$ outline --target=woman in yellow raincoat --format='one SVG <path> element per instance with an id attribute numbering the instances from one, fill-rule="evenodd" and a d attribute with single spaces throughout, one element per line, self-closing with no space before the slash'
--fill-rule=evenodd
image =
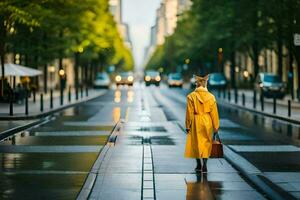
<path id="1" fill-rule="evenodd" d="M 187 96 L 186 123 L 187 138 L 186 142 L 185 157 L 190 158 L 196 158 L 197 164 L 196 171 L 201 171 L 205 173 L 207 172 L 207 160 L 210 156 L 212 147 L 213 137 L 212 133 L 217 133 L 219 128 L 219 118 L 216 101 L 214 95 L 207 91 L 207 87 L 208 75 L 204 77 L 195 76 L 196 82 L 196 89 Z M 200 159 L 203 159 L 203 167 L 202 164 Z"/>

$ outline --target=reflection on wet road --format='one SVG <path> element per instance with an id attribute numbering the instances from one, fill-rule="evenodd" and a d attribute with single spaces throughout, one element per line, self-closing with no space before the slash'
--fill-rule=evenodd
<path id="1" fill-rule="evenodd" d="M 1 165 L 0 178 L 0 199 L 75 199 L 100 151 L 105 144 L 110 133 L 114 125 L 120 118 L 125 116 L 127 105 L 118 105 L 124 98 L 128 103 L 132 103 L 134 99 L 134 92 L 130 90 L 126 91 L 117 90 L 115 91 L 108 91 L 105 95 L 93 100 L 75 107 L 67 109 L 60 113 L 54 115 L 50 121 L 44 124 L 8 138 L 0 142 L 0 161 Z"/>
<path id="2" fill-rule="evenodd" d="M 185 115 L 185 98 L 187 90 L 150 87 L 137 86 L 132 88 L 126 88 L 122 87 L 107 91 L 103 96 L 75 107 L 67 109 L 55 115 L 46 123 L 15 135 L 0 142 L 0 159 L 1 163 L 0 180 L 0 199 L 75 199 L 82 187 L 93 165 L 105 143 L 113 127 L 120 119 L 124 119 L 124 124 L 118 132 L 116 144 L 110 146 L 97 174 L 98 177 L 90 194 L 90 198 L 111 199 L 192 199 L 257 199 L 265 199 L 262 195 L 253 188 L 226 159 L 210 159 L 208 163 L 209 172 L 205 177 L 194 173 L 195 160 L 184 158 L 185 136 L 178 123 L 183 126 Z M 220 134 L 224 143 L 246 158 L 262 171 L 267 171 L 270 178 L 287 177 L 284 165 L 292 172 L 300 171 L 300 151 L 298 147 L 292 145 L 299 145 L 299 127 L 288 124 L 243 111 L 238 111 L 231 108 L 220 106 L 221 128 Z M 271 162 L 266 162 L 265 155 L 274 158 Z M 256 147 L 254 152 L 249 146 Z M 284 162 L 278 155 L 285 158 Z"/>
<path id="3" fill-rule="evenodd" d="M 195 182 L 191 181 L 190 182 L 186 182 L 187 187 L 186 200 L 204 199 L 207 200 L 213 200 L 215 199 L 213 194 L 212 194 L 210 185 L 213 185 L 214 188 L 220 188 L 220 184 L 217 182 L 208 182 L 207 179 L 207 174 L 197 174 L 196 176 L 196 180 Z"/>

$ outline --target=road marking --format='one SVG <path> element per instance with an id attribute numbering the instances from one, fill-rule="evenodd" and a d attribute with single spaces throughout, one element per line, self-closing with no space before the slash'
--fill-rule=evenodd
<path id="1" fill-rule="evenodd" d="M 154 182 L 155 184 L 154 178 L 153 159 L 152 151 L 150 142 L 149 138 L 144 138 L 143 149 L 143 166 L 142 185 L 142 199 L 155 199 L 155 187 Z"/>
<path id="2" fill-rule="evenodd" d="M 297 147 L 292 145 L 229 145 L 229 147 L 230 147 L 237 152 L 300 152 L 300 148 Z"/>
<path id="3" fill-rule="evenodd" d="M 3 153 L 94 153 L 96 152 L 97 153 L 101 150 L 102 146 L 91 146 L 93 145 L 85 146 L 76 145 L 68 146 L 35 146 L 19 145 L 15 146 L 7 145 L 2 145 L 4 146 L 0 146 L 0 152 Z"/>
<path id="4" fill-rule="evenodd" d="M 51 131 L 43 132 L 37 131 L 39 132 L 34 132 L 34 136 L 41 136 L 39 137 L 48 136 L 96 136 L 109 135 L 110 133 L 110 131 Z"/>

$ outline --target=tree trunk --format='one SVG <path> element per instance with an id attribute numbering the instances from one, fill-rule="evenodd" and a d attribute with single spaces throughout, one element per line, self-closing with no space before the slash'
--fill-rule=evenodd
<path id="1" fill-rule="evenodd" d="M 44 81 L 43 79 L 44 83 L 44 93 L 48 94 L 47 93 L 48 84 L 47 86 L 48 81 L 47 83 L 48 77 L 48 71 L 47 64 L 45 64 L 44 67 Z"/>
<path id="2" fill-rule="evenodd" d="M 93 71 L 91 70 L 93 70 L 92 65 L 92 61 L 90 61 L 89 64 L 89 71 L 88 78 L 89 76 L 88 81 L 89 85 L 92 86 L 92 82 L 93 78 L 92 80 L 93 76 L 92 78 Z"/>
<path id="3" fill-rule="evenodd" d="M 283 72 L 283 56 L 282 47 L 283 45 L 282 36 L 283 38 L 282 33 L 282 26 L 280 22 L 277 26 L 278 28 L 277 40 L 278 56 L 277 55 L 278 59 L 277 60 L 278 64 L 278 68 L 277 72 L 280 77 L 282 78 Z"/>
<path id="4" fill-rule="evenodd" d="M 4 65 L 5 63 L 5 48 L 6 32 L 6 28 L 4 24 L 4 20 L 3 17 L 0 17 L 0 52 L 1 66 L 1 70 L 2 74 L 1 79 L 0 96 L 1 97 L 5 96 L 4 95 L 4 87 L 5 71 Z"/>
<path id="5" fill-rule="evenodd" d="M 44 67 L 44 81 L 43 79 L 44 83 L 44 93 L 48 94 L 47 93 L 48 87 L 47 80 L 48 82 L 48 67 L 46 61 L 43 62 L 45 62 Z M 43 36 L 43 40 L 46 41 L 47 39 L 47 35 L 44 31 Z M 44 51 L 46 52 L 47 46 L 45 43 L 43 46 L 44 47 Z M 46 55 L 44 59 L 46 60 L 45 58 L 47 57 Z"/>
<path id="6" fill-rule="evenodd" d="M 74 77 L 75 91 L 76 101 L 78 98 L 79 82 L 78 72 L 79 62 L 79 54 L 77 51 L 74 55 L 75 57 L 74 72 Z"/>
<path id="7" fill-rule="evenodd" d="M 254 76 L 252 78 L 252 82 L 254 82 L 254 81 L 257 76 L 259 72 L 259 66 L 258 59 L 259 55 L 258 48 L 258 43 L 259 42 L 255 41 L 253 43 L 252 49 L 253 47 L 253 55 L 254 71 Z"/>
<path id="8" fill-rule="evenodd" d="M 232 88 L 236 88 L 235 72 L 235 65 L 236 67 L 235 58 L 235 51 L 232 51 L 230 56 L 231 62 L 230 72 L 231 80 L 231 86 Z"/>
<path id="9" fill-rule="evenodd" d="M 84 67 L 85 71 L 84 72 L 84 76 L 85 84 L 87 87 L 88 83 L 88 63 L 86 63 Z"/>

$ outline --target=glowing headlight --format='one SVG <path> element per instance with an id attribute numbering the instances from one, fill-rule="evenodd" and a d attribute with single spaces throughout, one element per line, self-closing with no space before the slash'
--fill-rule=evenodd
<path id="1" fill-rule="evenodd" d="M 134 80 L 133 76 L 130 76 L 126 79 L 130 82 L 132 82 Z"/>
<path id="2" fill-rule="evenodd" d="M 156 81 L 160 81 L 161 79 L 161 77 L 160 76 L 156 76 L 155 79 Z"/>
<path id="3" fill-rule="evenodd" d="M 150 81 L 151 79 L 151 77 L 150 76 L 146 76 L 145 79 L 146 81 Z"/>
<path id="4" fill-rule="evenodd" d="M 120 77 L 119 75 L 115 77 L 115 79 L 117 82 L 121 81 L 122 77 L 121 79 L 121 75 Z"/>

